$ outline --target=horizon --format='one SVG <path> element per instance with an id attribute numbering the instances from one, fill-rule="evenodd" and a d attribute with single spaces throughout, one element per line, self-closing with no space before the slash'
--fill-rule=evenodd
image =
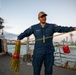
<path id="1" fill-rule="evenodd" d="M 76 41 L 76 34 L 74 34 L 73 32 L 72 33 L 66 33 L 65 35 L 64 33 L 54 33 L 55 36 L 57 37 L 55 37 L 53 38 L 53 42 L 60 42 L 60 41 L 64 40 L 68 42 L 71 42 L 71 37 L 70 37 L 70 34 L 73 34 L 72 39 L 74 43 Z M 17 39 L 18 34 L 10 33 L 9 32 L 6 32 L 6 31 L 4 32 L 4 37 L 6 35 L 6 37 L 8 37 L 9 39 L 11 39 L 11 40 L 16 40 Z M 34 38 L 33 34 L 31 36 L 29 36 L 30 40 L 35 40 L 35 38 Z M 25 37 L 24 39 L 21 40 L 24 41 L 27 40 L 27 37 Z M 10 35 L 14 35 L 15 37 L 10 38 L 11 37 Z M 9 34 L 9 37 L 7 36 Z M 59 35 L 59 36 L 56 36 L 56 35 Z M 60 34 L 62 34 L 60 35 Z M 76 32 L 76 31 L 75 31 Z M 12 39 L 13 38 L 13 39 Z"/>

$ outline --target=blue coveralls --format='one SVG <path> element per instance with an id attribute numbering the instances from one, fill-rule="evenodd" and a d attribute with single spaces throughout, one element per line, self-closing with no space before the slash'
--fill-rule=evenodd
<path id="1" fill-rule="evenodd" d="M 47 23 L 46 24 L 44 28 L 41 27 L 40 23 L 39 23 L 35 25 L 34 25 L 27 29 L 22 33 L 18 36 L 18 38 L 19 40 L 24 39 L 22 38 L 32 35 L 30 34 L 34 34 L 35 38 L 36 39 L 34 48 L 33 61 L 33 67 L 34 75 L 40 75 L 41 67 L 42 67 L 42 63 L 44 62 L 45 70 L 45 75 L 52 75 L 53 70 L 54 56 L 54 51 L 55 51 L 52 41 L 53 38 L 48 38 L 46 37 L 53 36 L 54 33 L 57 32 L 63 33 L 64 32 L 68 32 L 74 30 L 74 27 L 66 27 L 56 26 L 55 24 L 51 24 Z M 40 39 L 41 38 L 43 39 Z M 45 39 L 46 38 L 48 39 Z"/>

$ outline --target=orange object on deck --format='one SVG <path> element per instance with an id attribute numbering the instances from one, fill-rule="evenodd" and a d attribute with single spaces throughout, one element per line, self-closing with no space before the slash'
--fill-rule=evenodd
<path id="1" fill-rule="evenodd" d="M 68 46 L 66 45 L 67 46 L 62 46 L 63 52 L 69 54 L 70 52 L 70 50 Z"/>

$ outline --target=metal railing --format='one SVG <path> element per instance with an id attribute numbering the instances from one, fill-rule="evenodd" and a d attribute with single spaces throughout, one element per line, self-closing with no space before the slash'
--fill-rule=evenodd
<path id="1" fill-rule="evenodd" d="M 54 65 L 58 66 L 69 69 L 76 70 L 76 55 L 72 54 L 67 54 L 63 53 L 60 46 L 56 47 L 54 55 Z"/>

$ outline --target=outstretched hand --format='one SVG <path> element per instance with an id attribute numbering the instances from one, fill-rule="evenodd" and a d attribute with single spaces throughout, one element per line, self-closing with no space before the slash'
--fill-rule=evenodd
<path id="1" fill-rule="evenodd" d="M 76 27 L 73 29 L 76 30 Z"/>

